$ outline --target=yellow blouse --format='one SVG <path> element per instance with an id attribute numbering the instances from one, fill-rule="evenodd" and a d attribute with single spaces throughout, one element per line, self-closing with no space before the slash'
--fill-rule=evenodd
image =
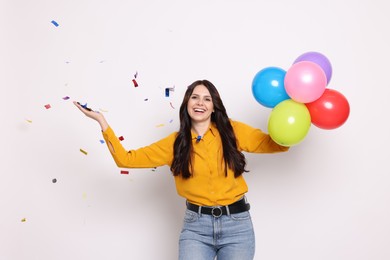
<path id="1" fill-rule="evenodd" d="M 179 195 L 185 198 L 190 202 L 199 205 L 207 206 L 226 205 L 233 203 L 243 196 L 249 190 L 243 176 L 235 178 L 232 171 L 228 168 L 228 176 L 225 177 L 224 165 L 222 157 L 222 144 L 218 129 L 212 123 L 209 129 L 204 135 L 199 142 L 196 142 L 197 135 L 192 132 L 193 156 L 193 162 L 194 169 L 193 176 L 187 180 L 179 176 L 175 176 L 176 189 Z M 103 136 L 109 148 L 111 154 L 118 167 L 125 168 L 151 168 L 166 165 L 170 167 L 173 160 L 173 146 L 177 132 L 175 132 L 160 140 L 147 146 L 134 150 L 126 151 L 112 129 L 109 127 L 103 132 Z M 271 139 L 269 135 L 258 129 L 237 121 L 231 121 L 238 143 L 238 150 L 253 153 L 271 153 L 287 151 L 289 147 L 280 146 Z"/>

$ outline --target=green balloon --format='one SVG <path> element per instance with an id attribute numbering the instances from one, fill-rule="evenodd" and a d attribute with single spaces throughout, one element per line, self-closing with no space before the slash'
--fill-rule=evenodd
<path id="1" fill-rule="evenodd" d="M 307 134 L 310 128 L 311 124 L 311 119 L 309 111 L 305 104 L 297 102 L 291 99 L 287 99 L 279 103 L 275 106 L 271 112 L 268 122 L 268 131 L 271 137 L 274 141 L 280 145 L 285 146 L 292 146 L 297 144 L 302 141 Z"/>

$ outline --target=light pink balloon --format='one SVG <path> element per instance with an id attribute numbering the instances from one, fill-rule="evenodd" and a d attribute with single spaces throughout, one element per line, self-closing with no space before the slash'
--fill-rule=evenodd
<path id="1" fill-rule="evenodd" d="M 302 61 L 292 65 L 287 71 L 284 79 L 285 89 L 290 98 L 298 102 L 303 103 L 307 103 L 312 102 L 316 100 L 321 97 L 325 90 L 327 83 L 327 79 L 325 74 L 321 67 L 317 64 L 313 62 L 307 61 Z"/>

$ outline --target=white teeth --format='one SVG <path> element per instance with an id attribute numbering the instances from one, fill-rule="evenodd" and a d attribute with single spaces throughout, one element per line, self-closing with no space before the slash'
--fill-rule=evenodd
<path id="1" fill-rule="evenodd" d="M 194 109 L 196 113 L 197 112 L 204 112 L 206 110 L 200 109 Z"/>

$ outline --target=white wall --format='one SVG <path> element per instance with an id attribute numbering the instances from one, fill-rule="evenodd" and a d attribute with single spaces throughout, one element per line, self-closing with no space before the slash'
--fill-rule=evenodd
<path id="1" fill-rule="evenodd" d="M 345 260 L 390 259 L 390 237 L 389 144 L 389 61 L 390 57 L 389 4 L 384 0 L 311 1 L 307 0 L 239 1 L 226 0 L 194 1 L 128 1 L 110 0 L 44 1 L 0 0 L 0 11 L 0 76 L 2 120 L 0 158 L 0 260 L 157 259 L 176 259 L 178 238 L 184 211 L 184 199 L 178 197 L 168 167 L 151 170 L 130 170 L 130 175 L 121 175 L 106 147 L 99 142 L 101 135 L 97 124 L 87 119 L 71 104 L 72 100 L 87 102 L 89 106 L 106 110 L 105 115 L 118 135 L 124 135 L 123 144 L 129 149 L 146 145 L 178 129 L 178 109 L 186 86 L 196 79 L 209 79 L 218 87 L 231 117 L 266 130 L 270 110 L 257 103 L 251 94 L 251 82 L 255 74 L 264 67 L 275 66 L 287 69 L 301 53 L 318 50 L 329 58 L 333 66 L 333 78 L 328 86 L 346 95 L 351 107 L 351 113 L 345 125 L 333 130 L 322 130 L 312 126 L 304 141 L 285 154 L 271 155 L 247 155 L 250 173 L 246 175 L 257 242 L 256 259 L 273 260 Z M 176 86 L 169 99 L 164 96 L 164 88 Z M 139 87 L 134 88 L 131 81 L 137 71 Z M 58 28 L 51 24 L 52 19 L 59 23 Z M 65 96 L 70 96 L 70 100 L 61 100 Z M 49 103 L 52 109 L 43 108 Z M 80 153 L 80 148 L 89 154 Z"/>

